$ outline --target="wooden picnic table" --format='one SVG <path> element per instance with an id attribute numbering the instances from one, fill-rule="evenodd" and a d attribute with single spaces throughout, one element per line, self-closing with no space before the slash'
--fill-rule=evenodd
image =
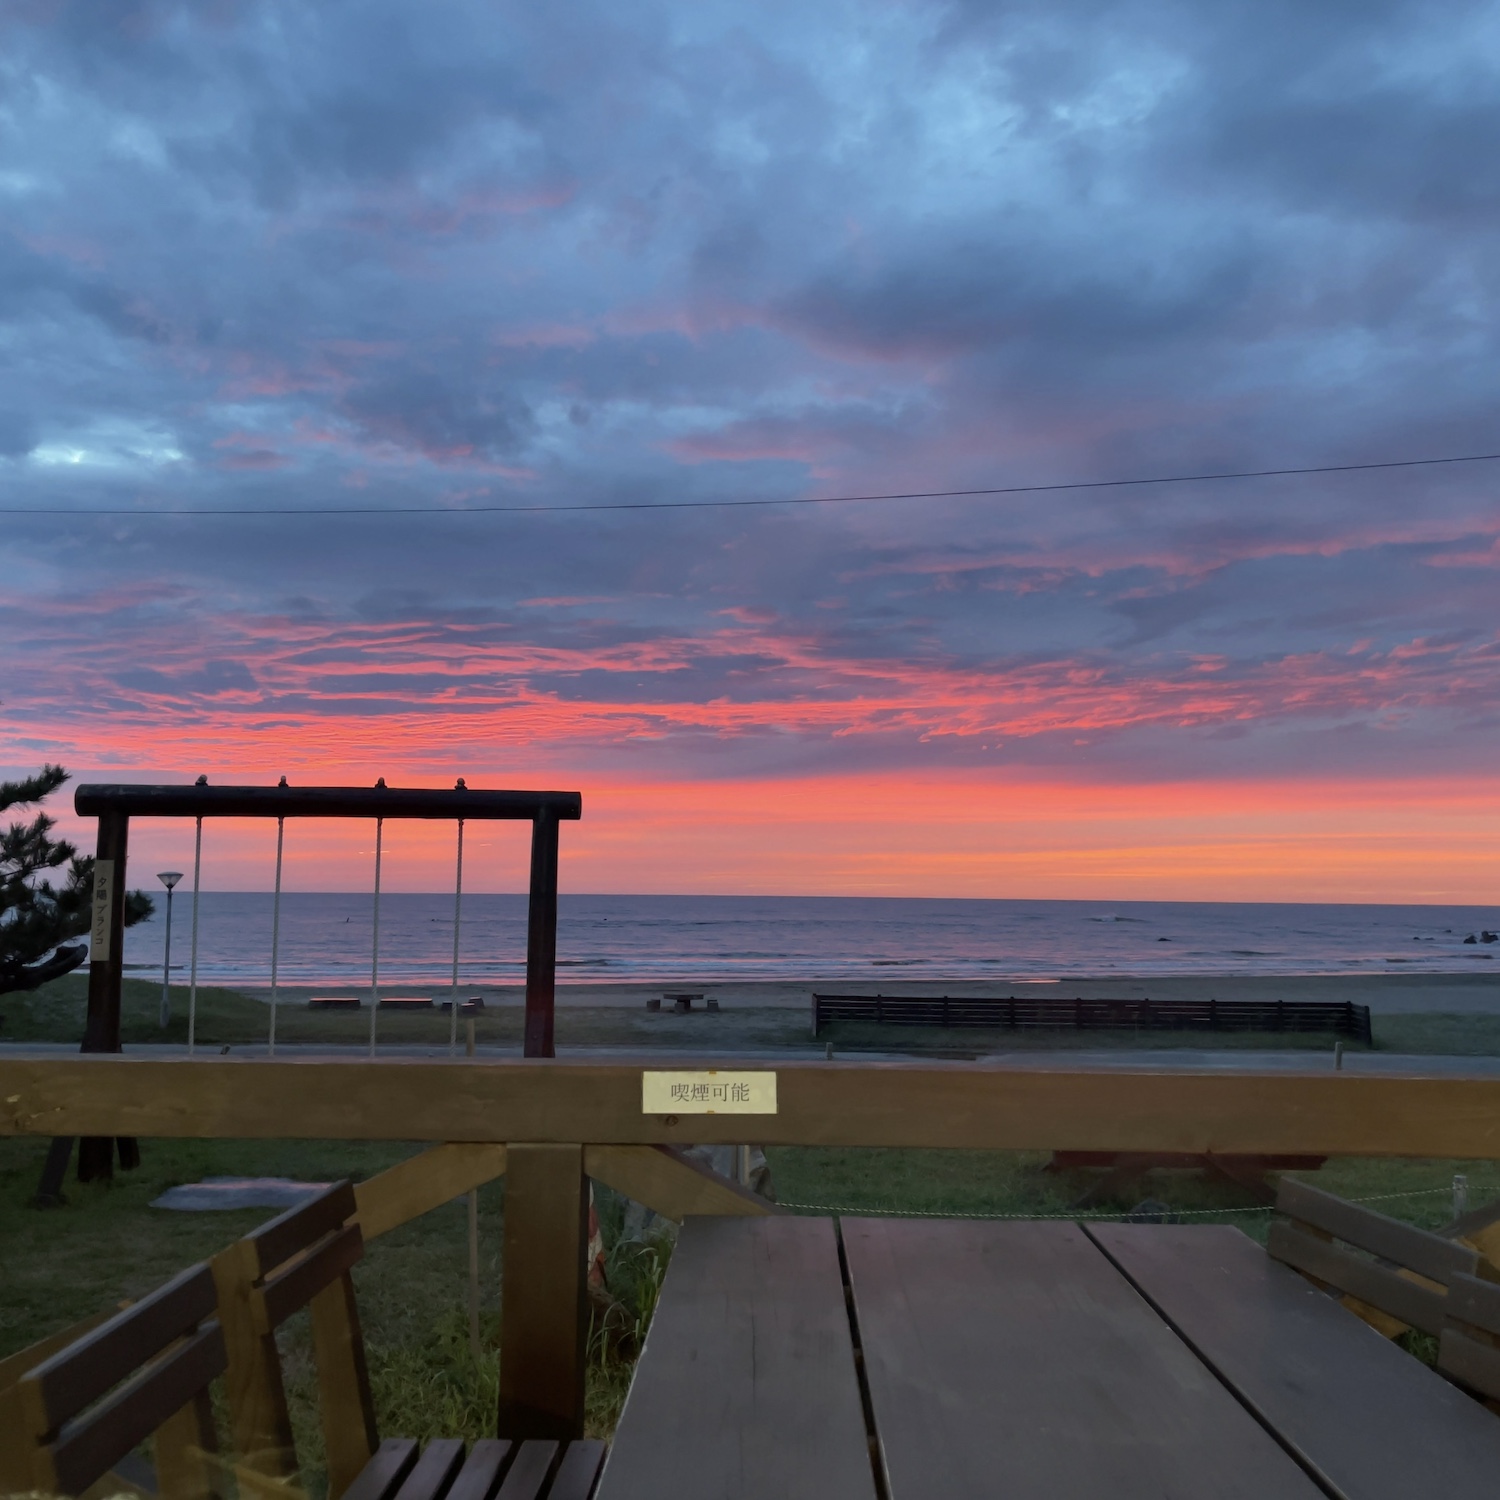
<path id="1" fill-rule="evenodd" d="M 704 1500 L 1032 1500 L 1303 1500 L 1409 1500 L 1426 1494 L 1456 1500 L 1500 1495 L 1500 1419 L 1230 1227 L 786 1217 L 686 1221 L 597 1493 L 599 1500 L 653 1500 L 669 1494 Z"/>

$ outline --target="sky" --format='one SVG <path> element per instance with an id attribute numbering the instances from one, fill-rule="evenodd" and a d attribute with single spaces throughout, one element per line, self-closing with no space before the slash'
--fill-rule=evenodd
<path id="1" fill-rule="evenodd" d="M 577 788 L 585 818 L 563 831 L 564 890 L 1479 902 L 1500 900 L 1500 464 L 852 504 L 581 510 L 1039 485 L 1499 453 L 1500 6 L 1360 0 L 737 3 L 74 3 L 22 0 L 0 14 L 0 775 L 59 760 L 81 780 L 450 785 Z M 291 882 L 352 890 L 368 880 L 369 833 L 317 824 L 288 834 Z M 274 838 L 265 826 L 211 826 L 205 881 L 264 890 Z M 403 829 L 384 877 L 391 888 L 438 889 L 449 876 L 451 829 Z M 525 841 L 519 829 L 474 853 L 475 887 L 516 888 Z M 137 859 L 190 858 L 187 829 L 139 826 Z"/>

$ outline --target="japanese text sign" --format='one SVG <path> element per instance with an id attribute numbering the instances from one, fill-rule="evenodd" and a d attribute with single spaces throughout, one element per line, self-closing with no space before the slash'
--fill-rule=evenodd
<path id="1" fill-rule="evenodd" d="M 642 1077 L 642 1113 L 647 1114 L 777 1114 L 777 1076 L 775 1072 L 708 1071 L 644 1071 Z"/>

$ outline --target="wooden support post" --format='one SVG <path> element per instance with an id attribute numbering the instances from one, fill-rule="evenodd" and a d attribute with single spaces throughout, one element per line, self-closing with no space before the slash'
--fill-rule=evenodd
<path id="1" fill-rule="evenodd" d="M 366 1361 L 352 1280 L 346 1271 L 312 1297 L 309 1305 L 319 1392 L 319 1412 L 324 1439 L 330 1500 L 338 1500 L 357 1478 L 379 1445 Z"/>
<path id="2" fill-rule="evenodd" d="M 501 1438 L 571 1440 L 583 1436 L 587 1311 L 584 1259 L 587 1239 L 587 1192 L 582 1144 L 527 1144 L 509 1146 L 504 1222 L 498 1434 Z"/>
<path id="3" fill-rule="evenodd" d="M 110 811 L 99 816 L 94 879 L 87 1014 L 82 1053 L 117 1052 L 121 1051 L 121 996 L 122 990 L 128 815 Z M 84 1137 L 79 1145 L 78 1176 L 80 1181 L 108 1179 L 112 1176 L 115 1141 L 107 1137 Z M 121 1166 L 134 1167 L 140 1159 L 134 1139 L 120 1140 Z"/>
<path id="4" fill-rule="evenodd" d="M 260 1271 L 253 1242 L 241 1239 L 210 1261 L 228 1359 L 225 1385 L 236 1456 L 240 1467 L 252 1474 L 298 1482 L 298 1474 L 291 1425 L 274 1331 L 263 1327 L 258 1315 L 253 1287 Z"/>
<path id="5" fill-rule="evenodd" d="M 556 813 L 550 809 L 539 809 L 534 816 L 531 853 L 525 1010 L 524 1055 L 528 1057 L 553 1057 L 558 878 L 559 823 Z"/>

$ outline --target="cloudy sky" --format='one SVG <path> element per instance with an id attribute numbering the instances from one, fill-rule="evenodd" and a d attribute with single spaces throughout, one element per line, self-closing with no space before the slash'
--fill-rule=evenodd
<path id="1" fill-rule="evenodd" d="M 1500 280 L 1500 7 L 1365 0 L 738 3 L 137 4 L 41 0 L 5 7 L 0 42 L 0 769 L 59 759 L 87 779 L 225 780 L 560 786 L 584 791 L 585 822 L 565 833 L 564 884 L 575 890 L 723 890 L 1430 900 L 1500 900 L 1500 464 L 851 505 L 589 510 L 564 507 L 780 500 L 1370 462 L 1500 452 L 1496 303 Z M 220 831 L 221 882 L 264 888 L 263 828 Z M 359 850 L 346 838 L 307 850 L 299 879 L 352 886 Z M 393 884 L 436 886 L 437 848 L 414 833 Z M 182 830 L 144 830 L 146 852 L 177 850 Z M 479 882 L 514 883 L 509 846 Z"/>

